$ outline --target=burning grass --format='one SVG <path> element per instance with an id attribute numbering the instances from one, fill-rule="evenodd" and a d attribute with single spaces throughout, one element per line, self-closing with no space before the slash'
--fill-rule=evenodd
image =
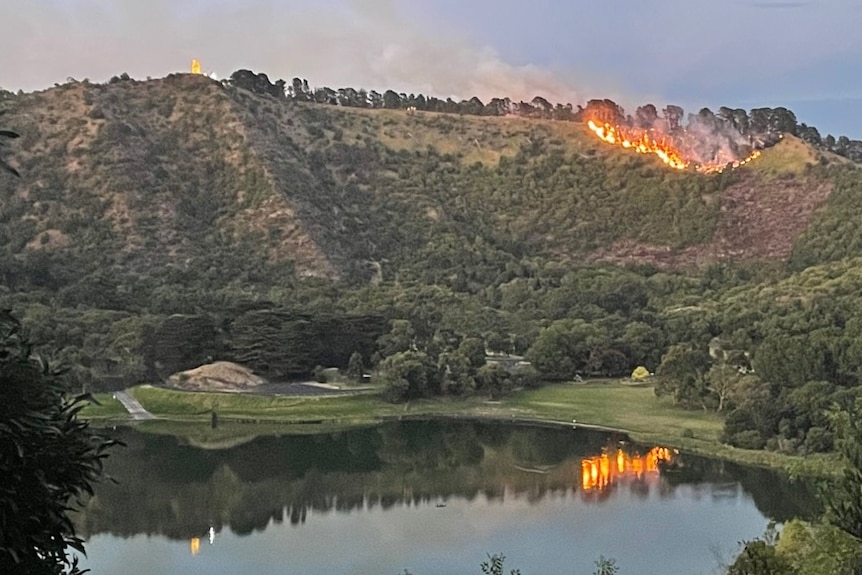
<path id="1" fill-rule="evenodd" d="M 747 164 L 761 157 L 761 150 L 752 150 L 748 155 L 741 158 L 731 155 L 725 150 L 719 149 L 709 161 L 696 161 L 677 144 L 672 136 L 657 131 L 621 126 L 613 126 L 607 123 L 602 124 L 589 120 L 586 125 L 599 139 L 608 144 L 615 145 L 640 154 L 651 154 L 656 156 L 667 166 L 673 169 L 682 170 L 692 167 L 697 171 L 703 173 L 720 173 L 729 168 L 734 169 Z"/>

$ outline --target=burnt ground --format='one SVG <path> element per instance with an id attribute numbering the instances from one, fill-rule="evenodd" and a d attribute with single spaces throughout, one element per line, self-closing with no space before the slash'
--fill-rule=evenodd
<path id="1" fill-rule="evenodd" d="M 667 246 L 651 244 L 625 239 L 594 252 L 589 260 L 595 262 L 652 264 L 659 268 L 670 269 L 702 266 L 727 260 L 739 261 L 752 260 L 783 260 L 789 257 L 796 239 L 806 228 L 815 212 L 828 198 L 832 190 L 831 182 L 802 177 L 779 178 L 768 180 L 758 177 L 751 177 L 727 187 L 722 194 L 719 220 L 710 242 L 678 249 Z"/>

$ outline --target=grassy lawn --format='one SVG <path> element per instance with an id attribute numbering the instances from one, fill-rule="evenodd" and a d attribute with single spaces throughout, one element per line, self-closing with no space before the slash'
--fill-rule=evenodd
<path id="1" fill-rule="evenodd" d="M 543 419 L 570 422 L 575 419 L 578 424 L 603 426 L 621 429 L 640 436 L 653 436 L 657 438 L 673 438 L 692 437 L 708 441 L 717 441 L 722 429 L 723 421 L 717 414 L 700 411 L 689 411 L 674 407 L 669 400 L 656 398 L 652 386 L 641 385 L 635 386 L 621 384 L 617 382 L 591 382 L 583 384 L 567 384 L 550 386 L 513 395 L 504 400 L 503 405 Z"/>
<path id="2" fill-rule="evenodd" d="M 191 421 L 209 419 L 214 409 L 222 420 L 239 419 L 252 419 L 262 422 L 301 422 L 311 420 L 338 420 L 348 422 L 367 422 L 398 412 L 399 406 L 382 402 L 376 396 L 368 394 L 332 396 L 286 397 L 231 393 L 186 392 L 146 386 L 132 388 L 131 393 L 149 411 L 159 417 L 176 420 Z"/>
<path id="3" fill-rule="evenodd" d="M 673 406 L 669 398 L 657 398 L 651 385 L 632 386 L 610 381 L 555 385 L 519 393 L 506 398 L 503 404 L 524 417 L 532 416 L 538 419 L 568 422 L 575 418 L 578 424 L 603 426 L 627 431 L 634 441 L 649 444 L 658 444 L 712 457 L 716 457 L 742 463 L 779 468 L 795 475 L 830 475 L 840 470 L 835 455 L 819 454 L 804 456 L 792 456 L 768 451 L 739 449 L 721 443 L 719 439 L 723 426 L 723 418 L 712 412 L 684 410 Z"/>
<path id="4" fill-rule="evenodd" d="M 632 386 L 613 381 L 577 384 L 550 385 L 539 389 L 522 391 L 494 403 L 483 398 L 422 400 L 400 405 L 389 404 L 373 394 L 302 397 L 259 396 L 245 394 L 184 392 L 146 386 L 135 387 L 131 392 L 144 406 L 162 420 L 138 424 L 142 431 L 178 435 L 198 445 L 220 447 L 241 443 L 255 436 L 321 432 L 378 422 L 404 416 L 477 417 L 554 422 L 570 426 L 574 418 L 579 426 L 599 426 L 627 431 L 634 441 L 665 446 L 744 463 L 781 468 L 793 474 L 827 474 L 836 469 L 834 456 L 797 457 L 762 451 L 751 451 L 729 447 L 718 442 L 723 423 L 721 417 L 713 413 L 677 409 L 668 400 L 656 398 L 651 386 Z M 210 422 L 213 409 L 219 414 L 219 427 L 211 430 Z"/>
<path id="5" fill-rule="evenodd" d="M 80 412 L 83 418 L 95 420 L 127 420 L 129 417 L 128 413 L 123 406 L 118 400 L 114 399 L 111 393 L 97 393 L 92 394 L 98 403 L 90 403 Z"/>

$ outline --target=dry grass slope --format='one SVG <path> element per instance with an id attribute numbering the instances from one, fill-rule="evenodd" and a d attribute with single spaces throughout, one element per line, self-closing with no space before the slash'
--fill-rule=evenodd
<path id="1" fill-rule="evenodd" d="M 120 265 L 140 273 L 171 267 L 209 269 L 216 275 L 247 266 L 246 277 L 277 265 L 303 276 L 358 277 L 367 282 L 382 265 L 384 277 L 394 277 L 392 267 L 422 263 L 410 260 L 442 236 L 457 234 L 466 245 L 477 236 L 519 258 L 540 256 L 556 260 L 651 263 L 668 268 L 700 266 L 726 260 L 784 260 L 833 187 L 812 169 L 841 159 L 816 152 L 797 138 L 787 137 L 749 167 L 721 176 L 670 173 L 654 161 L 602 144 L 577 123 L 385 110 L 371 110 L 286 102 L 229 87 L 200 76 L 180 74 L 145 82 L 126 80 L 102 85 L 75 83 L 9 100 L 9 127 L 23 134 L 15 159 L 24 176 L 19 182 L 0 179 L 1 216 L 8 225 L 12 253 L 42 251 L 61 254 L 84 270 Z"/>

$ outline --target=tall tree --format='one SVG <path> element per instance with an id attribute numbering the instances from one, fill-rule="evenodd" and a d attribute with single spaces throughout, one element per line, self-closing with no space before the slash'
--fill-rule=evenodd
<path id="1" fill-rule="evenodd" d="M 655 392 L 657 396 L 671 395 L 675 403 L 687 407 L 701 406 L 705 408 L 704 399 L 707 394 L 705 383 L 705 374 L 709 366 L 709 357 L 706 352 L 681 344 L 670 347 L 656 371 L 657 381 Z"/>
<path id="2" fill-rule="evenodd" d="M 383 107 L 390 109 L 396 109 L 401 107 L 402 103 L 401 97 L 398 94 L 391 90 L 386 90 L 383 96 Z"/>
<path id="3" fill-rule="evenodd" d="M 0 129 L 0 170 L 4 170 L 15 175 L 19 175 L 17 171 L 4 159 L 3 154 L 4 148 L 7 140 L 18 138 L 20 136 L 13 131 Z M 4 114 L 6 110 L 0 110 L 0 115 Z"/>
<path id="4" fill-rule="evenodd" d="M 394 403 L 404 402 L 408 400 L 434 396 L 439 394 L 441 386 L 441 378 L 437 367 L 430 357 L 423 352 L 411 351 L 406 351 L 388 357 L 381 362 L 378 372 L 378 377 L 384 388 L 383 396 L 388 400 Z"/>
<path id="5" fill-rule="evenodd" d="M 301 101 L 307 101 L 310 97 L 307 90 L 307 81 L 294 77 L 291 82 L 291 85 L 289 89 L 289 94 L 294 100 Z"/>
<path id="6" fill-rule="evenodd" d="M 658 119 L 658 112 L 656 108 L 653 104 L 647 104 L 637 108 L 635 114 L 635 118 L 637 126 L 643 129 L 650 129 L 656 126 Z"/>
<path id="7" fill-rule="evenodd" d="M 681 122 L 684 116 L 684 109 L 675 105 L 669 105 L 663 110 L 663 114 L 670 130 L 672 131 L 681 128 Z"/>
<path id="8" fill-rule="evenodd" d="M 364 368 L 362 354 L 358 352 L 353 352 L 349 359 L 347 371 L 347 375 L 350 380 L 354 382 L 361 382 L 364 372 Z"/>
<path id="9" fill-rule="evenodd" d="M 559 380 L 569 379 L 586 372 L 591 352 L 593 348 L 607 340 L 607 334 L 595 325 L 580 319 L 557 320 L 543 330 L 527 354 L 527 359 L 546 377 Z"/>

